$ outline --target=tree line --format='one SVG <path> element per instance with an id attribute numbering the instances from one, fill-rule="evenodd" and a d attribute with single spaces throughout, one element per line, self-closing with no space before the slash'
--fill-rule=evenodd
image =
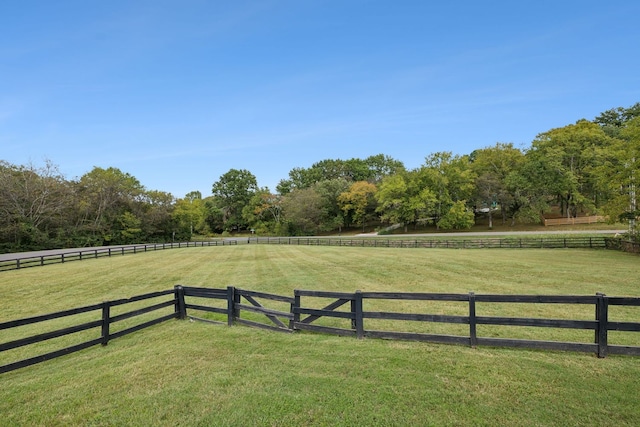
<path id="1" fill-rule="evenodd" d="M 135 177 L 116 168 L 95 168 L 76 180 L 67 180 L 53 163 L 47 162 L 42 166 L 12 164 L 0 160 L 0 251 L 9 251 L 146 242 L 164 242 L 190 239 L 194 234 L 207 235 L 249 230 L 260 235 L 306 235 L 341 231 L 346 227 L 364 227 L 368 224 L 411 226 L 430 224 L 445 230 L 467 229 L 473 226 L 480 211 L 488 217 L 490 228 L 497 217 L 502 223 L 537 222 L 554 207 L 565 217 L 594 214 L 606 215 L 611 222 L 626 221 L 634 233 L 639 212 L 636 201 L 636 181 L 640 164 L 640 102 L 628 108 L 620 107 L 605 111 L 592 120 L 583 119 L 573 124 L 540 133 L 525 150 L 510 143 L 498 143 L 461 156 L 445 151 L 429 154 L 418 168 L 408 170 L 402 162 L 383 154 L 361 159 L 324 159 L 307 168 L 293 168 L 274 190 L 258 186 L 256 177 L 248 170 L 231 169 L 213 183 L 211 195 L 204 197 L 196 190 L 179 199 L 167 192 L 146 189 Z"/>

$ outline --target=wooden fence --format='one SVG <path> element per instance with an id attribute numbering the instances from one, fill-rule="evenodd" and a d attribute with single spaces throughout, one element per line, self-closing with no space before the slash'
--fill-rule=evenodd
<path id="1" fill-rule="evenodd" d="M 563 225 L 589 224 L 606 222 L 606 217 L 602 216 L 585 216 L 587 217 L 564 218 L 560 218 L 544 219 L 544 226 Z"/>
<path id="2" fill-rule="evenodd" d="M 626 252 L 640 254 L 640 242 L 627 241 L 619 238 L 606 238 L 605 240 L 606 248 L 609 249 L 617 250 Z"/>
<path id="3" fill-rule="evenodd" d="M 5 271 L 61 263 L 121 255 L 142 253 L 152 251 L 181 248 L 211 246 L 222 246 L 237 245 L 239 240 L 216 240 L 214 241 L 166 243 L 156 244 L 126 245 L 120 246 L 72 250 L 61 250 L 57 252 L 46 251 L 46 254 L 38 255 L 23 255 L 5 259 L 0 259 L 0 271 Z"/>
<path id="4" fill-rule="evenodd" d="M 95 336 L 64 348 L 0 366 L 0 374 L 78 351 L 98 344 L 105 345 L 112 339 L 143 329 L 174 318 L 183 319 L 187 318 L 231 325 L 237 324 L 284 332 L 307 331 L 346 336 L 419 341 L 473 346 L 515 347 L 542 350 L 555 350 L 593 353 L 602 358 L 610 354 L 640 356 L 640 347 L 635 337 L 626 344 L 611 344 L 609 332 L 640 332 L 640 320 L 634 322 L 615 320 L 610 313 L 611 307 L 640 307 L 640 297 L 609 297 L 603 294 L 590 296 L 534 295 L 477 295 L 472 292 L 467 294 L 369 292 L 350 293 L 298 290 L 290 297 L 229 287 L 220 289 L 178 286 L 173 289 L 138 296 L 0 324 L 0 331 L 93 312 L 99 313 L 99 318 L 47 332 L 0 343 L 0 352 L 7 351 L 84 331 L 99 329 Z M 544 304 L 591 307 L 592 318 L 567 319 L 503 316 L 503 311 L 491 309 L 493 304 L 537 305 Z M 593 339 L 581 342 L 540 339 L 515 339 L 490 331 L 484 334 L 477 333 L 479 327 L 520 327 L 591 331 Z M 381 329 L 368 328 L 369 323 L 376 321 L 396 321 L 427 325 L 453 324 L 464 329 L 465 333 L 452 334 L 410 330 L 408 327 Z M 170 312 L 113 331 L 110 326 L 118 322 L 171 307 Z M 417 311 L 397 311 L 398 302 L 420 303 L 426 301 L 437 305 L 431 314 L 422 308 Z M 112 308 L 145 301 L 145 305 L 117 315 L 112 314 Z M 193 312 L 211 313 L 212 317 L 196 317 Z M 373 308 L 379 300 L 383 302 L 384 310 Z M 168 296 L 172 296 L 171 300 L 149 301 Z M 458 304 L 456 309 L 451 308 L 451 304 Z M 453 313 L 442 314 L 451 309 Z"/>
<path id="5" fill-rule="evenodd" d="M 640 322 L 613 322 L 609 320 L 609 306 L 631 306 L 640 307 L 640 298 L 608 297 L 600 293 L 595 296 L 491 295 L 415 293 L 359 292 L 352 294 L 310 291 L 295 291 L 295 299 L 293 328 L 343 335 L 354 335 L 359 338 L 364 337 L 409 340 L 476 346 L 480 345 L 588 352 L 594 352 L 600 357 L 606 357 L 607 353 L 615 354 L 640 355 L 640 347 L 635 346 L 609 345 L 608 340 L 608 331 L 627 331 L 640 332 Z M 476 303 L 556 304 L 577 304 L 594 306 L 594 320 L 576 320 L 480 316 L 477 312 Z M 595 338 L 594 343 L 581 343 L 484 337 L 478 336 L 477 329 L 479 325 L 580 329 L 593 330 Z M 377 311 L 365 310 L 364 302 L 370 300 L 393 300 L 416 301 L 461 302 L 469 305 L 466 315 L 455 315 Z M 367 330 L 364 319 L 377 319 L 456 324 L 468 325 L 468 333 L 464 336 L 395 331 Z M 322 317 L 333 317 L 350 319 L 352 323 L 350 328 L 331 328 L 311 325 Z M 334 302 L 320 309 L 305 308 L 300 302 L 301 297 L 310 298 L 334 298 Z M 349 311 L 334 311 L 338 307 L 348 305 Z"/>
<path id="6" fill-rule="evenodd" d="M 188 314 L 188 310 L 194 310 L 220 314 L 224 316 L 228 325 L 239 324 L 266 329 L 288 332 L 293 332 L 293 309 L 295 302 L 295 298 L 260 292 L 245 290 L 233 287 L 222 289 L 198 288 L 177 286 L 177 295 L 182 302 L 178 305 L 180 309 L 179 317 L 183 319 L 188 317 L 195 320 L 202 320 L 215 323 L 223 323 L 220 321 L 205 319 Z M 196 304 L 195 301 L 202 301 L 202 298 L 218 300 L 218 307 L 205 305 L 201 302 Z M 242 318 L 241 312 L 257 314 L 254 319 Z M 280 307 L 265 307 L 265 301 L 280 303 Z M 256 317 L 263 321 L 258 321 Z"/>
<path id="7" fill-rule="evenodd" d="M 275 237 L 253 238 L 249 239 L 249 243 L 256 244 L 321 246 L 371 247 L 390 248 L 436 248 L 459 249 L 508 248 L 580 248 L 599 249 L 606 248 L 606 237 L 598 236 L 594 237 L 570 237 L 548 238 L 513 238 L 441 239 L 406 239 L 384 238 L 350 238 L 298 237 Z"/>
<path id="8" fill-rule="evenodd" d="M 549 249 L 560 248 L 583 249 L 610 249 L 631 251 L 628 244 L 620 239 L 602 236 L 588 237 L 577 237 L 535 238 L 525 238 L 432 239 L 363 238 L 309 237 L 266 237 L 234 238 L 210 241 L 136 245 L 96 248 L 80 250 L 62 250 L 58 253 L 50 253 L 43 255 L 24 255 L 11 258 L 0 259 L 0 272 L 25 268 L 119 255 L 132 254 L 168 249 L 210 246 L 226 246 L 244 244 L 323 246 L 394 248 L 475 249 L 503 248 L 508 249 Z M 639 245 L 630 243 L 636 252 L 640 252 Z"/>
<path id="9" fill-rule="evenodd" d="M 640 346 L 609 344 L 609 331 L 628 332 L 640 332 L 640 311 L 637 322 L 612 321 L 609 312 L 610 307 L 640 307 L 640 297 L 609 297 L 603 294 L 591 296 L 494 295 L 417 293 L 360 292 L 348 293 L 296 290 L 293 298 L 229 287 L 225 289 L 192 288 L 178 286 L 177 296 L 186 300 L 181 306 L 180 318 L 202 319 L 189 314 L 188 310 L 198 310 L 224 315 L 227 325 L 240 324 L 288 332 L 303 330 L 345 336 L 411 340 L 476 346 L 480 345 L 588 352 L 604 357 L 608 354 L 640 355 Z M 518 317 L 482 316 L 476 304 L 480 304 L 490 313 L 489 304 L 515 304 L 519 305 L 558 304 L 573 306 L 592 306 L 592 318 L 580 320 Z M 482 336 L 477 333 L 478 325 L 587 330 L 592 330 L 594 338 L 592 342 L 566 342 L 518 339 Z M 374 300 L 391 301 L 432 301 L 438 304 L 452 302 L 465 304 L 465 314 L 437 314 L 366 310 L 365 302 Z M 370 319 L 465 325 L 468 333 L 464 335 L 433 334 L 395 330 L 386 331 L 367 329 L 364 324 Z M 330 323 L 318 324 L 322 319 L 339 320 L 348 322 L 341 327 Z M 207 305 L 201 299 L 218 299 L 218 307 Z M 279 303 L 279 307 L 266 307 L 266 301 Z M 251 320 L 242 317 L 243 311 L 253 316 Z M 319 305 L 312 300 L 324 301 L 329 303 Z M 446 307 L 432 308 L 439 313 Z M 202 301 L 196 305 L 189 299 Z"/>
<path id="10" fill-rule="evenodd" d="M 79 351 L 98 344 L 106 346 L 110 340 L 120 337 L 177 317 L 180 312 L 178 305 L 179 300 L 176 296 L 176 290 L 169 290 L 136 296 L 131 298 L 105 302 L 88 306 L 8 322 L 0 323 L 0 330 L 12 330 L 34 324 L 39 331 L 48 328 L 58 328 L 47 332 L 16 339 L 0 344 L 0 353 L 30 345 L 34 345 L 58 338 L 67 337 L 60 348 L 53 350 L 49 349 L 44 353 L 37 356 L 16 361 L 0 366 L 0 374 Z M 113 313 L 114 309 L 125 308 L 129 305 L 134 305 L 135 309 L 117 314 Z M 167 313 L 163 313 L 158 316 L 156 312 L 150 319 L 149 313 L 161 310 L 167 311 L 168 306 L 173 308 Z M 112 325 L 122 322 L 125 326 L 118 330 L 113 330 Z M 141 321 L 123 322 L 140 316 Z M 84 331 L 89 331 L 79 337 L 73 335 Z M 165 301 L 167 295 L 172 295 L 171 299 Z M 160 299 L 163 301 L 149 301 Z"/>

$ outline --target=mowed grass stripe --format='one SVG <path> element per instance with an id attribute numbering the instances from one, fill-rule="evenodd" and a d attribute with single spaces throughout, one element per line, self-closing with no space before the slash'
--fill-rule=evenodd
<path id="1" fill-rule="evenodd" d="M 0 396 L 1 425 L 22 426 L 90 425 L 289 426 L 310 426 L 517 425 L 521 426 L 612 425 L 637 425 L 640 415 L 637 405 L 637 378 L 640 371 L 636 360 L 619 357 L 598 359 L 588 355 L 501 349 L 474 349 L 463 347 L 377 340 L 358 340 L 310 334 L 286 335 L 245 328 L 230 328 L 176 321 L 111 343 L 108 347 L 85 351 L 73 356 L 3 375 Z"/>
<path id="2" fill-rule="evenodd" d="M 294 289 L 307 289 L 352 292 L 356 290 L 372 291 L 483 293 L 534 294 L 569 294 L 592 295 L 598 292 L 620 296 L 635 296 L 640 292 L 637 281 L 639 267 L 636 256 L 607 250 L 510 250 L 493 249 L 489 250 L 405 249 L 246 245 L 234 247 L 186 248 L 181 250 L 151 252 L 129 256 L 97 259 L 39 268 L 5 272 L 0 277 L 0 321 L 4 321 L 114 299 L 171 288 L 176 284 L 191 286 L 224 287 L 230 285 L 253 290 L 291 295 Z"/>
<path id="3" fill-rule="evenodd" d="M 440 425 L 640 425 L 640 409 L 637 404 L 640 370 L 638 358 L 611 356 L 604 360 L 585 354 L 468 347 L 366 339 L 362 340 L 306 333 L 286 335 L 242 327 L 229 328 L 194 322 L 172 321 L 113 341 L 105 348 L 98 347 L 3 375 L 0 391 L 0 425 L 23 426 L 89 425 L 290 426 L 378 425 L 383 426 Z M 178 283 L 188 286 L 226 287 L 230 286 L 291 296 L 294 290 L 429 292 L 592 295 L 599 291 L 609 295 L 638 296 L 638 257 L 605 250 L 439 250 L 248 245 L 235 247 L 190 248 L 92 260 L 0 274 L 0 322 L 169 288 Z M 532 317 L 593 318 L 593 310 L 547 304 L 536 307 Z M 522 316 L 523 305 L 507 304 L 498 308 L 479 306 L 479 314 Z M 490 333 L 531 335 L 543 331 L 559 338 L 577 331 L 511 328 Z M 415 310 L 436 313 L 464 308 L 406 304 L 392 311 Z M 612 308 L 611 317 L 639 320 L 638 309 Z M 438 325 L 403 322 L 402 326 L 439 333 Z"/>

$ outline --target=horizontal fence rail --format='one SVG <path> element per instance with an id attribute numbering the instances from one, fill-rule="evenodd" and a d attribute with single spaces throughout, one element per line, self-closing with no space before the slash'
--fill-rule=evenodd
<path id="1" fill-rule="evenodd" d="M 584 217 L 560 218 L 544 219 L 544 226 L 563 225 L 589 224 L 606 222 L 607 218 L 603 216 L 588 216 Z"/>
<path id="2" fill-rule="evenodd" d="M 580 248 L 598 249 L 607 248 L 606 237 L 597 236 L 593 237 L 538 238 L 513 238 L 443 239 L 410 239 L 388 238 L 357 238 L 297 237 L 274 237 L 252 238 L 247 242 L 258 244 L 289 245 L 323 246 L 370 247 L 393 248 L 437 248 L 460 249 L 503 248 Z"/>
<path id="3" fill-rule="evenodd" d="M 295 290 L 293 298 L 247 291 L 230 287 L 215 290 L 210 298 L 227 299 L 227 310 L 186 304 L 190 308 L 226 314 L 228 325 L 239 324 L 286 331 L 284 321 L 278 320 L 277 316 L 289 320 L 288 329 L 292 331 L 301 330 L 346 336 L 409 340 L 477 346 L 479 345 L 586 352 L 592 352 L 603 358 L 608 354 L 640 355 L 640 346 L 609 345 L 608 331 L 640 332 L 640 322 L 609 322 L 609 306 L 640 307 L 640 298 L 622 297 L 608 297 L 602 294 L 590 296 L 538 295 L 476 295 L 472 292 L 467 294 L 369 292 L 352 293 L 300 290 Z M 495 316 L 483 316 L 478 314 L 477 303 L 484 304 L 555 304 L 593 306 L 594 318 L 578 320 Z M 594 342 L 565 342 L 488 337 L 478 336 L 477 329 L 479 325 L 590 330 L 594 332 Z M 467 307 L 467 314 L 457 315 L 365 310 L 365 301 L 386 300 L 449 302 L 465 303 Z M 430 334 L 401 331 L 381 331 L 365 329 L 365 319 L 457 324 L 468 325 L 468 334 L 464 336 Z M 285 302 L 290 305 L 289 312 L 267 309 L 252 298 L 259 297 Z M 275 326 L 240 318 L 241 310 L 262 314 L 273 322 Z M 346 326 L 320 325 L 315 322 L 323 318 L 347 322 Z M 184 287 L 184 294 L 208 298 L 207 293 L 195 288 Z M 302 305 L 303 300 L 323 299 L 326 303 L 319 306 Z M 241 298 L 248 298 L 252 305 L 241 304 Z"/>
<path id="4" fill-rule="evenodd" d="M 475 346 L 513 347 L 543 350 L 555 350 L 593 353 L 602 358 L 610 354 L 640 356 L 640 346 L 611 344 L 609 332 L 640 332 L 640 297 L 609 297 L 603 294 L 589 296 L 571 295 L 511 295 L 426 293 L 360 292 L 351 293 L 303 290 L 295 290 L 293 297 L 240 289 L 230 286 L 225 289 L 219 288 L 189 287 L 178 285 L 173 289 L 22 319 L 0 323 L 0 331 L 96 312 L 94 320 L 67 325 L 55 330 L 0 343 L 0 353 L 83 331 L 100 328 L 97 337 L 40 355 L 0 366 L 0 374 L 31 365 L 100 344 L 105 345 L 111 340 L 172 319 L 189 319 L 230 325 L 237 324 L 284 332 L 307 331 L 346 336 L 406 340 Z M 517 327 L 567 329 L 592 331 L 593 340 L 589 342 L 569 342 L 533 339 L 517 339 L 478 333 L 478 326 L 497 327 Z M 491 309 L 504 304 L 529 305 L 544 304 L 591 307 L 592 318 L 566 319 L 507 316 L 491 314 Z M 465 334 L 453 334 L 418 332 L 397 328 L 382 330 L 366 328 L 371 321 L 396 321 L 426 324 L 450 324 L 465 328 Z M 168 312 L 113 332 L 111 325 L 145 314 L 170 308 Z M 638 316 L 624 321 L 614 320 L 609 311 L 615 307 L 638 307 Z M 114 315 L 111 310 L 138 302 L 135 309 Z M 416 311 L 417 304 L 435 304 L 430 313 L 423 307 Z M 411 311 L 397 310 L 404 303 L 414 304 Z M 383 310 L 368 307 L 378 307 L 380 302 L 391 309 Z M 191 312 L 204 312 L 206 317 L 196 317 Z M 171 295 L 169 300 L 148 302 Z M 453 304 L 457 309 L 450 313 L 445 313 Z"/>
<path id="5" fill-rule="evenodd" d="M 23 326 L 36 325 L 41 328 L 47 327 L 51 321 L 70 318 L 68 323 L 73 321 L 73 316 L 77 316 L 87 313 L 93 313 L 96 319 L 88 322 L 78 323 L 48 332 L 17 339 L 7 342 L 0 343 L 0 353 L 7 351 L 88 330 L 97 329 L 95 337 L 69 346 L 32 357 L 0 366 L 0 374 L 49 360 L 99 344 L 106 346 L 110 340 L 147 328 L 173 318 L 177 318 L 179 314 L 178 299 L 175 290 L 167 290 L 137 296 L 127 299 L 116 300 L 30 318 L 0 323 L 0 330 L 9 330 Z M 127 324 L 123 329 L 113 332 L 112 325 L 125 320 L 167 308 L 172 307 L 169 313 L 132 325 Z M 164 297 L 169 295 L 173 297 L 169 300 L 144 306 L 116 315 L 112 315 L 112 309 L 153 299 Z"/>
<path id="6" fill-rule="evenodd" d="M 609 305 L 640 307 L 640 298 L 611 298 L 601 294 L 594 296 L 495 295 L 455 294 L 358 292 L 352 294 L 305 291 L 295 291 L 296 299 L 293 328 L 342 335 L 354 335 L 359 338 L 364 337 L 409 340 L 477 346 L 479 345 L 554 350 L 593 352 L 600 357 L 606 357 L 607 353 L 629 355 L 640 355 L 640 347 L 632 346 L 612 345 L 608 343 L 608 331 L 640 332 L 640 322 L 610 322 L 608 317 Z M 576 320 L 478 316 L 476 303 L 492 303 L 594 305 L 594 320 Z M 594 330 L 595 343 L 580 343 L 484 337 L 477 336 L 477 325 L 506 326 Z M 468 304 L 467 315 L 452 315 L 417 313 L 405 313 L 365 310 L 364 302 L 368 300 L 395 300 L 418 301 L 463 302 Z M 365 319 L 377 319 L 457 324 L 468 325 L 468 334 L 464 336 L 405 332 L 401 331 L 378 331 L 365 329 Z M 314 321 L 322 317 L 351 319 L 351 329 L 309 325 Z M 310 309 L 303 306 L 300 301 L 301 297 L 332 298 L 336 301 L 321 309 Z M 345 305 L 349 303 L 350 311 L 333 311 L 339 307 Z M 302 320 L 301 315 L 309 316 Z"/>
<path id="7" fill-rule="evenodd" d="M 293 310 L 294 298 L 260 292 L 245 290 L 233 287 L 225 289 L 212 289 L 176 286 L 178 296 L 186 301 L 183 304 L 184 308 L 180 313 L 180 318 L 190 318 L 194 320 L 204 320 L 214 323 L 222 323 L 224 322 L 206 319 L 186 314 L 188 309 L 225 315 L 227 325 L 239 324 L 273 330 L 288 332 L 293 332 L 290 323 L 293 319 Z M 224 301 L 222 306 L 219 302 L 217 307 L 200 303 L 196 304 L 190 301 L 194 300 L 210 299 Z M 266 301 L 283 304 L 287 307 L 287 311 L 283 311 L 281 307 L 268 307 Z M 254 314 L 253 318 L 242 318 L 242 312 Z"/>
<path id="8" fill-rule="evenodd" d="M 119 246 L 72 250 L 60 250 L 60 252 L 37 255 L 23 255 L 14 257 L 0 256 L 0 272 L 25 268 L 63 263 L 67 262 L 169 249 L 196 247 L 223 246 L 234 246 L 241 244 L 291 245 L 304 246 L 333 246 L 350 247 L 403 248 L 460 249 L 489 249 L 493 248 L 516 249 L 553 249 L 557 248 L 578 249 L 610 249 L 636 253 L 640 253 L 640 244 L 610 237 L 596 236 L 594 237 L 522 238 L 432 239 L 364 238 L 306 237 L 265 237 L 231 238 L 210 241 L 152 244 Z"/>
<path id="9" fill-rule="evenodd" d="M 237 245 L 239 240 L 217 240 L 213 241 L 189 242 L 130 245 L 71 250 L 63 249 L 58 252 L 54 251 L 43 251 L 47 253 L 36 255 L 29 254 L 13 257 L 6 257 L 7 254 L 0 259 L 0 272 L 25 268 L 64 263 L 66 262 L 77 261 L 122 255 L 142 253 L 152 251 L 171 249 L 194 247 L 222 246 Z"/>

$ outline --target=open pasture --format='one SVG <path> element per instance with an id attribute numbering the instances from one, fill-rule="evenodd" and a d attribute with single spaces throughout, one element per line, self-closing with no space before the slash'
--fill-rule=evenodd
<path id="1" fill-rule="evenodd" d="M 0 425 L 583 425 L 637 425 L 640 421 L 637 397 L 640 386 L 639 358 L 612 356 L 604 360 L 586 354 L 464 347 L 421 343 L 345 338 L 304 333 L 291 335 L 240 327 L 229 328 L 201 323 L 173 321 L 115 340 L 104 348 L 96 347 L 65 357 L 1 375 Z M 223 248 L 192 248 L 94 260 L 4 273 L 0 276 L 0 322 L 171 288 L 174 284 L 220 288 L 230 286 L 291 296 L 294 289 L 352 291 L 534 294 L 639 296 L 637 256 L 605 250 L 439 250 L 248 245 Z M 593 317 L 574 307 L 539 305 L 539 314 L 556 318 Z M 519 314 L 523 307 L 509 303 L 488 314 L 505 316 Z M 454 314 L 458 307 L 419 305 L 406 310 L 443 310 Z M 612 318 L 638 320 L 638 309 L 611 313 Z M 554 339 L 570 339 L 581 332 L 553 330 Z M 619 339 L 638 346 L 638 338 L 624 333 Z M 539 332 L 510 328 L 526 337 Z"/>

